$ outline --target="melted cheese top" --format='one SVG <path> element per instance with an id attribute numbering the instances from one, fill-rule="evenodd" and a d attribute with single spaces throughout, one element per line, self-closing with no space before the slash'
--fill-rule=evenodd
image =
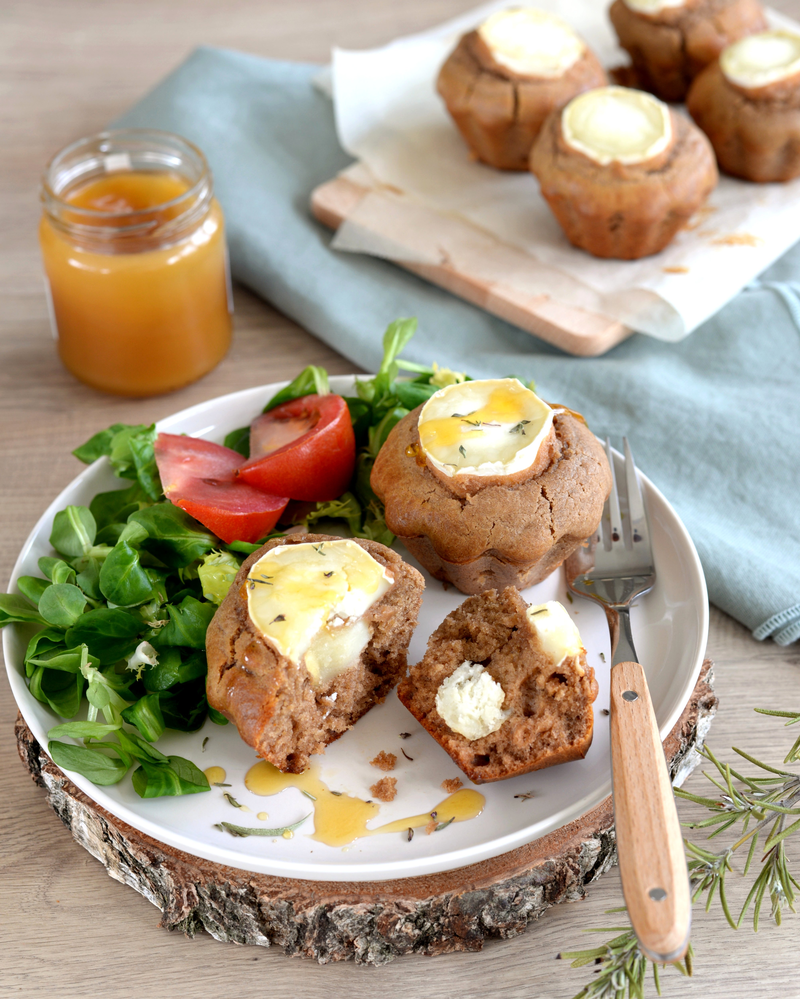
<path id="1" fill-rule="evenodd" d="M 276 546 L 251 566 L 247 579 L 248 612 L 254 625 L 280 653 L 296 665 L 305 665 L 316 684 L 324 684 L 356 661 L 371 638 L 371 629 L 362 619 L 367 610 L 383 596 L 392 584 L 394 577 L 354 540 L 336 540 L 326 542 Z"/>
<path id="2" fill-rule="evenodd" d="M 550 433 L 554 411 L 533 392 L 515 378 L 468 381 L 448 386 L 434 394 L 423 407 L 418 423 L 421 446 L 426 456 L 437 469 L 451 477 L 460 474 L 484 476 L 507 475 L 529 468 L 536 459 L 541 444 Z"/>
<path id="3" fill-rule="evenodd" d="M 656 14 L 665 9 L 676 8 L 681 7 L 685 5 L 686 0 L 622 0 L 628 8 L 639 13 L 650 14 Z"/>
<path id="4" fill-rule="evenodd" d="M 569 25 L 556 16 L 532 7 L 520 7 L 498 11 L 490 16 L 477 30 L 497 63 L 520 75 L 542 78 L 558 78 L 583 56 L 586 46 Z"/>
<path id="5" fill-rule="evenodd" d="M 727 47 L 720 56 L 720 66 L 724 75 L 733 83 L 747 89 L 756 88 L 800 74 L 800 34 L 786 30 L 774 30 L 759 33 L 743 38 Z"/>
<path id="6" fill-rule="evenodd" d="M 583 651 L 583 645 L 577 627 L 564 606 L 558 601 L 549 601 L 543 604 L 530 606 L 525 614 L 536 631 L 543 651 L 549 658 L 555 669 L 567 658 L 580 655 Z M 582 669 L 578 666 L 578 672 L 582 673 Z"/>
<path id="7" fill-rule="evenodd" d="M 561 124 L 563 138 L 568 145 L 604 166 L 614 162 L 625 164 L 635 164 L 647 161 L 664 151 L 672 140 L 672 126 L 668 106 L 647 93 L 626 88 L 611 86 L 588 91 L 573 99 L 562 112 Z"/>

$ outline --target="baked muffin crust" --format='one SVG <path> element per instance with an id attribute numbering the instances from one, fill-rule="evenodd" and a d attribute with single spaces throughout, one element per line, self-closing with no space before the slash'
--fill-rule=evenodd
<path id="1" fill-rule="evenodd" d="M 593 704 L 598 690 L 592 669 L 587 664 L 583 648 L 555 663 L 548 654 L 527 613 L 528 607 L 515 588 L 509 587 L 500 592 L 493 590 L 468 598 L 445 619 L 430 638 L 425 656 L 397 687 L 400 700 L 475 784 L 500 780 L 584 757 L 591 744 L 593 731 Z M 439 712 L 439 693 L 449 680 L 469 663 L 484 674 L 481 678 L 502 697 L 503 712 L 492 731 L 461 733 L 451 727 Z"/>
<path id="2" fill-rule="evenodd" d="M 602 446 L 579 418 L 556 407 L 547 463 L 543 470 L 533 467 L 527 476 L 509 482 L 500 476 L 468 481 L 444 480 L 434 474 L 420 455 L 418 421 L 420 406 L 396 424 L 376 459 L 371 478 L 372 487 L 385 506 L 386 523 L 411 553 L 435 578 L 451 583 L 464 593 L 473 594 L 495 587 L 515 586 L 522 589 L 540 581 L 552 572 L 597 528 L 611 484 L 611 473 Z"/>
<path id="3" fill-rule="evenodd" d="M 687 100 L 687 107 L 694 120 L 709 138 L 721 170 L 733 176 L 759 183 L 784 182 L 800 176 L 800 72 L 794 72 L 760 86 L 748 87 L 733 81 L 724 71 L 725 62 L 721 59 L 698 76 L 691 88 Z"/>
<path id="4" fill-rule="evenodd" d="M 324 747 L 342 735 L 370 708 L 383 700 L 405 672 L 407 648 L 417 620 L 424 584 L 422 576 L 391 549 L 370 540 L 352 539 L 393 576 L 392 587 L 363 615 L 373 635 L 355 664 L 320 686 L 304 666 L 290 661 L 255 626 L 248 612 L 248 575 L 252 566 L 267 552 L 281 545 L 318 544 L 338 540 L 328 535 L 300 534 L 274 539 L 246 559 L 207 630 L 206 644 L 208 666 L 207 693 L 209 704 L 234 722 L 242 739 L 283 772 L 300 773 L 306 768 L 310 754 L 324 752 Z"/>
<path id="5" fill-rule="evenodd" d="M 582 53 L 561 74 L 533 76 L 514 71 L 508 63 L 495 58 L 479 31 L 475 30 L 464 35 L 441 68 L 437 81 L 437 89 L 462 136 L 477 158 L 498 169 L 525 170 L 531 146 L 549 111 L 561 107 L 576 94 L 606 83 L 606 75 L 595 55 L 584 44 Z"/>
<path id="6" fill-rule="evenodd" d="M 640 88 L 653 92 L 664 101 L 677 102 L 684 100 L 692 80 L 708 65 L 714 61 L 728 44 L 749 34 L 763 30 L 767 26 L 763 10 L 758 0 L 688 0 L 677 6 L 665 6 L 651 13 L 633 9 L 623 0 L 614 0 L 608 13 L 621 45 L 630 55 Z"/>
<path id="7" fill-rule="evenodd" d="M 661 153 L 642 162 L 621 163 L 617 159 L 603 166 L 565 142 L 560 111 L 549 116 L 532 150 L 530 164 L 532 171 L 539 181 L 542 194 L 572 244 L 598 257 L 624 259 L 636 259 L 656 253 L 663 249 L 703 203 L 717 183 L 718 175 L 713 152 L 705 135 L 684 116 L 669 109 L 672 139 Z"/>

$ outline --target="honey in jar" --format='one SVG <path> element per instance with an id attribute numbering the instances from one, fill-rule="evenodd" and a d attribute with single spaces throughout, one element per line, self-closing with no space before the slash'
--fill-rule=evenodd
<path id="1" fill-rule="evenodd" d="M 149 396 L 181 388 L 208 373 L 225 355 L 231 339 L 230 294 L 223 214 L 213 194 L 212 178 L 204 157 L 196 147 L 176 135 L 148 130 L 132 129 L 106 133 L 76 142 L 57 155 L 47 168 L 42 186 L 43 215 L 40 226 L 40 240 L 58 351 L 66 368 L 82 381 L 98 389 L 127 396 Z"/>

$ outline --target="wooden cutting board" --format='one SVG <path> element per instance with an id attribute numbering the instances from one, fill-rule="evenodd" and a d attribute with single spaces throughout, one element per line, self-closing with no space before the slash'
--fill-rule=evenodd
<path id="1" fill-rule="evenodd" d="M 400 266 L 549 343 L 571 354 L 583 356 L 593 356 L 605 353 L 634 332 L 621 323 L 606 316 L 556 302 L 546 295 L 526 293 L 517 287 L 497 281 L 489 281 L 445 263 L 432 264 L 398 260 Z M 312 191 L 310 204 L 313 215 L 328 228 L 336 229 L 353 214 L 364 197 L 377 191 L 343 174 Z"/>
<path id="2" fill-rule="evenodd" d="M 553 904 L 583 898 L 589 885 L 616 861 L 612 801 L 610 797 L 579 819 L 509 853 L 453 871 L 392 881 L 348 883 L 300 880 L 267 876 L 224 866 L 180 852 L 137 831 L 98 806 L 82 792 L 53 764 L 19 715 L 16 730 L 19 753 L 34 781 L 46 791 L 48 802 L 70 830 L 75 840 L 105 866 L 110 876 L 136 889 L 162 911 L 161 926 L 191 936 L 203 928 L 218 940 L 281 948 L 286 954 L 313 958 L 322 963 L 351 959 L 363 964 L 381 965 L 405 954 L 480 950 L 487 939 L 517 935 Z M 673 777 L 681 782 L 693 768 L 718 703 L 713 687 L 713 665 L 706 659 L 691 699 L 663 746 Z"/>

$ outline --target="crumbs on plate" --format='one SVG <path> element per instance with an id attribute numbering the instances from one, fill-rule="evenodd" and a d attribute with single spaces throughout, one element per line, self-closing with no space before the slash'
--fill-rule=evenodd
<path id="1" fill-rule="evenodd" d="M 385 772 L 390 771 L 394 769 L 397 761 L 396 755 L 382 750 L 370 761 L 371 765 Z"/>
<path id="2" fill-rule="evenodd" d="M 396 787 L 397 783 L 397 779 L 392 777 L 383 777 L 370 787 L 370 792 L 373 797 L 382 802 L 390 802 L 396 797 L 397 791 Z"/>

